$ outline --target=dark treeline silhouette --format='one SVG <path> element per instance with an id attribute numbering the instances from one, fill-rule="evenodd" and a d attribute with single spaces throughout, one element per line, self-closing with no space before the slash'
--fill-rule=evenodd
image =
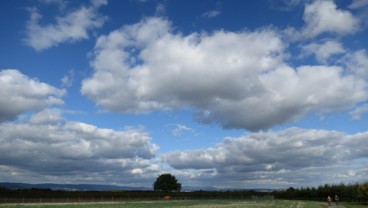
<path id="1" fill-rule="evenodd" d="M 313 187 L 299 188 L 295 188 L 291 187 L 285 190 L 281 190 L 274 192 L 275 198 L 288 199 L 295 199 L 326 200 L 327 196 L 333 197 L 338 194 L 340 201 L 357 202 L 361 202 L 368 203 L 368 182 L 360 184 L 349 184 L 347 185 L 342 183 L 340 184 L 332 184 L 334 185 L 327 184 L 316 187 L 318 188 Z"/>
<path id="2" fill-rule="evenodd" d="M 180 192 L 173 192 L 169 195 L 174 199 L 259 199 L 300 199 L 321 201 L 325 201 L 328 195 L 332 197 L 338 195 L 341 201 L 368 203 L 368 182 L 360 184 L 351 184 L 347 185 L 343 184 L 333 185 L 326 184 L 318 187 L 295 188 L 291 187 L 284 190 L 271 191 L 263 192 L 251 190 L 221 191 L 202 191 Z M 66 191 L 46 189 L 12 189 L 0 188 L 0 203 L 15 203 L 38 202 L 47 203 L 68 202 L 99 202 L 118 201 L 141 200 L 162 200 L 166 193 L 158 191 Z"/>

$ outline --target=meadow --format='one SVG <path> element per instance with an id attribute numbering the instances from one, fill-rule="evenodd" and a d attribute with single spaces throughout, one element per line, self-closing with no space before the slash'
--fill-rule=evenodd
<path id="1" fill-rule="evenodd" d="M 183 208 L 187 207 L 194 208 L 266 208 L 270 207 L 275 208 L 283 208 L 287 207 L 292 208 L 308 208 L 325 207 L 319 202 L 308 201 L 286 200 L 180 200 L 176 201 L 175 200 L 171 201 L 149 201 L 129 202 L 107 203 L 81 203 L 67 204 L 63 203 L 53 204 L 6 204 L 0 205 L 0 207 L 11 207 L 15 208 L 19 207 L 26 208 L 64 208 L 62 207 L 71 208 Z"/>

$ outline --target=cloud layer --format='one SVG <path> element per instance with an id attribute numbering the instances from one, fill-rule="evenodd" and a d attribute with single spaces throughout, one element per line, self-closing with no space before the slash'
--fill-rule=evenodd
<path id="1" fill-rule="evenodd" d="M 346 179 L 352 174 L 356 177 L 350 181 L 363 180 L 364 176 L 368 171 L 365 167 L 368 161 L 364 160 L 361 164 L 353 161 L 368 157 L 365 141 L 368 137 L 368 132 L 364 132 L 351 135 L 336 131 L 316 130 L 293 128 L 278 132 L 265 132 L 255 133 L 236 138 L 226 138 L 215 146 L 210 148 L 204 149 L 185 151 L 179 151 L 165 154 L 162 158 L 166 161 L 173 167 L 184 172 L 191 172 L 199 174 L 201 179 L 216 180 L 218 184 L 225 186 L 229 183 L 233 186 L 241 187 L 241 184 L 255 183 L 259 180 L 264 182 L 268 180 L 273 184 L 268 184 L 274 186 L 291 184 L 306 185 L 315 185 L 315 180 L 323 180 L 336 183 Z M 327 179 L 331 173 L 335 178 Z M 355 164 L 355 167 L 349 167 L 349 163 Z M 321 176 L 316 176 L 317 172 Z"/>
<path id="2" fill-rule="evenodd" d="M 149 161 L 154 158 L 159 147 L 151 142 L 151 137 L 143 128 L 128 128 L 124 130 L 103 129 L 86 123 L 70 121 L 63 118 L 61 109 L 50 107 L 63 105 L 64 101 L 61 98 L 66 92 L 50 85 L 28 77 L 15 69 L 0 70 L 0 81 L 1 85 L 0 94 L 0 167 L 1 172 L 0 176 L 3 180 L 14 181 L 52 182 L 61 181 L 80 183 L 110 183 L 114 181 L 120 184 L 122 176 L 134 185 L 145 183 L 141 181 L 145 176 L 154 177 L 150 174 L 156 175 L 158 167 Z M 140 179 L 136 180 L 139 175 Z"/>
<path id="3" fill-rule="evenodd" d="M 84 80 L 82 86 L 82 93 L 104 108 L 112 111 L 128 113 L 138 113 L 156 110 L 191 108 L 196 110 L 194 117 L 201 123 L 216 123 L 225 128 L 241 128 L 255 131 L 297 119 L 311 112 L 328 113 L 350 108 L 366 99 L 366 82 L 350 73 L 345 73 L 345 69 L 339 66 L 306 66 L 292 67 L 286 64 L 287 44 L 280 33 L 272 29 L 265 28 L 254 31 L 245 31 L 235 32 L 217 31 L 211 34 L 203 33 L 194 33 L 186 35 L 174 32 L 169 21 L 161 18 L 147 18 L 136 24 L 125 26 L 99 38 L 96 44 L 91 63 L 95 71 L 92 77 Z M 312 45 L 304 46 L 308 52 L 317 47 L 316 57 L 323 62 L 333 55 L 345 51 L 335 42 L 331 41 L 320 45 Z"/>
<path id="4" fill-rule="evenodd" d="M 149 163 L 149 159 L 153 158 L 158 149 L 157 145 L 151 143 L 151 137 L 142 129 L 129 129 L 118 131 L 110 129 L 104 129 L 85 123 L 67 121 L 61 117 L 61 111 L 57 109 L 45 109 L 21 123 L 4 123 L 0 125 L 0 141 L 1 145 L 0 150 L 1 166 L 16 169 L 20 172 L 30 172 L 39 176 L 38 181 L 46 180 L 46 176 L 53 176 L 64 181 L 66 176 L 71 177 L 69 181 L 80 182 L 105 182 L 100 179 L 106 180 L 120 182 L 121 177 L 133 178 L 137 171 L 145 169 L 147 175 L 150 171 L 156 171 L 155 166 Z"/>

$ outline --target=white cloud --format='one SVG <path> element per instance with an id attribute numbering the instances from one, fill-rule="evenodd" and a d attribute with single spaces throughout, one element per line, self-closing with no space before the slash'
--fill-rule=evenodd
<path id="1" fill-rule="evenodd" d="M 290 28 L 287 31 L 292 38 L 297 39 L 307 39 L 316 37 L 324 33 L 327 33 L 341 35 L 352 34 L 356 32 L 359 28 L 359 22 L 358 18 L 354 17 L 349 11 L 338 9 L 336 5 L 333 1 L 325 0 L 317 0 L 312 3 L 306 5 L 303 18 L 305 22 L 305 26 L 299 31 L 294 30 L 296 29 Z"/>
<path id="2" fill-rule="evenodd" d="M 61 98 L 65 93 L 65 91 L 56 88 L 47 84 L 34 79 L 28 77 L 17 70 L 13 69 L 0 70 L 0 86 L 1 84 L 0 93 L 0 122 L 14 119 L 19 115 L 29 111 L 38 111 L 48 106 L 64 104 Z"/>
<path id="3" fill-rule="evenodd" d="M 155 110 L 180 109 L 189 107 L 198 110 L 194 117 L 199 121 L 205 123 L 216 123 L 226 128 L 242 128 L 252 130 L 265 129 L 300 117 L 312 112 L 327 113 L 347 109 L 366 99 L 366 83 L 355 76 L 343 73 L 344 69 L 333 66 L 301 66 L 293 69 L 283 63 L 285 46 L 277 32 L 267 29 L 252 31 L 233 32 L 219 31 L 209 34 L 202 34 L 194 33 L 186 35 L 174 34 L 169 21 L 159 18 L 147 18 L 136 24 L 123 27 L 99 38 L 96 44 L 91 64 L 95 71 L 92 77 L 83 80 L 81 92 L 102 107 L 117 112 L 139 113 Z M 323 51 L 319 55 L 328 57 L 338 51 L 335 49 L 327 52 Z"/>
<path id="4" fill-rule="evenodd" d="M 89 35 L 88 34 L 89 31 L 102 26 L 106 20 L 106 17 L 100 15 L 97 11 L 100 6 L 108 4 L 106 0 L 95 0 L 91 2 L 91 6 L 87 7 L 83 6 L 77 10 L 73 10 L 64 16 L 60 16 L 56 17 L 56 23 L 43 26 L 39 24 L 42 17 L 36 8 L 30 9 L 31 15 L 30 19 L 27 23 L 27 37 L 24 42 L 36 50 L 40 51 L 52 47 L 56 46 L 61 43 L 66 42 L 74 42 L 78 41 L 82 39 L 88 39 Z"/>
<path id="5" fill-rule="evenodd" d="M 213 18 L 221 14 L 221 12 L 217 10 L 213 10 L 206 12 L 202 14 L 202 17 Z"/>
<path id="6" fill-rule="evenodd" d="M 22 179 L 26 179 L 32 175 L 39 175 L 38 180 L 51 176 L 62 179 L 79 182 L 88 182 L 86 178 L 92 178 L 96 181 L 103 180 L 119 182 L 128 182 L 133 177 L 132 173 L 136 170 L 141 169 L 142 174 L 149 175 L 157 172 L 152 169 L 150 161 L 154 156 L 158 149 L 157 145 L 151 143 L 151 139 L 147 132 L 142 129 L 136 128 L 132 128 L 120 131 L 100 128 L 86 123 L 67 121 L 61 117 L 61 112 L 57 109 L 47 109 L 34 115 L 27 121 L 15 123 L 6 123 L 0 124 L 0 143 L 2 144 L 0 148 L 0 162 L 2 166 L 25 174 Z M 85 176 L 80 178 L 74 179 L 79 176 Z"/>
<path id="7" fill-rule="evenodd" d="M 304 14 L 304 19 L 307 24 L 304 29 L 304 35 L 308 37 L 313 37 L 317 36 L 322 33 L 326 32 L 330 32 L 340 34 L 347 34 L 356 32 L 358 28 L 358 21 L 350 12 L 338 9 L 333 1 L 318 0 L 313 3 L 306 6 Z"/>
<path id="8" fill-rule="evenodd" d="M 356 164 L 364 165 L 365 163 L 353 162 L 367 157 L 367 148 L 364 141 L 368 138 L 368 132 L 364 132 L 351 135 L 347 135 L 341 132 L 321 130 L 311 130 L 295 128 L 291 128 L 280 132 L 265 132 L 255 133 L 236 138 L 226 138 L 215 146 L 205 149 L 172 152 L 163 155 L 162 159 L 167 162 L 173 167 L 181 171 L 202 173 L 205 176 L 195 178 L 195 180 L 205 180 L 216 181 L 216 185 L 221 184 L 230 187 L 243 187 L 244 184 L 251 183 L 258 183 L 264 185 L 266 181 L 278 180 L 277 184 L 268 184 L 267 186 L 275 187 L 286 186 L 290 183 L 299 185 L 315 185 L 332 182 L 335 183 L 351 180 L 345 177 L 349 174 L 347 166 L 353 170 L 359 172 L 362 167 Z M 330 179 L 324 177 L 331 173 L 337 176 Z M 362 175 L 352 180 L 365 180 Z M 349 166 L 348 163 L 355 164 L 355 167 Z"/>
<path id="9" fill-rule="evenodd" d="M 316 43 L 312 43 L 302 46 L 303 51 L 306 55 L 313 54 L 314 54 L 317 60 L 321 63 L 327 63 L 327 62 L 331 56 L 338 54 L 344 53 L 345 51 L 343 46 L 339 43 L 335 41 L 326 41 L 320 44 Z"/>

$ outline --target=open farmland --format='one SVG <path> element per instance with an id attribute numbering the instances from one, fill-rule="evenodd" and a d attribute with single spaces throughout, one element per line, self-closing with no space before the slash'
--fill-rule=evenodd
<path id="1" fill-rule="evenodd" d="M 138 208 L 182 208 L 186 207 L 195 208 L 266 208 L 270 207 L 275 208 L 282 208 L 287 207 L 294 208 L 307 208 L 324 207 L 318 202 L 305 201 L 279 200 L 188 200 L 182 201 L 149 201 L 131 202 L 109 203 L 82 203 L 68 204 L 64 203 L 46 204 L 6 204 L 0 205 L 0 207 L 13 207 L 42 208 L 59 208 L 63 207 L 74 208 Z"/>

